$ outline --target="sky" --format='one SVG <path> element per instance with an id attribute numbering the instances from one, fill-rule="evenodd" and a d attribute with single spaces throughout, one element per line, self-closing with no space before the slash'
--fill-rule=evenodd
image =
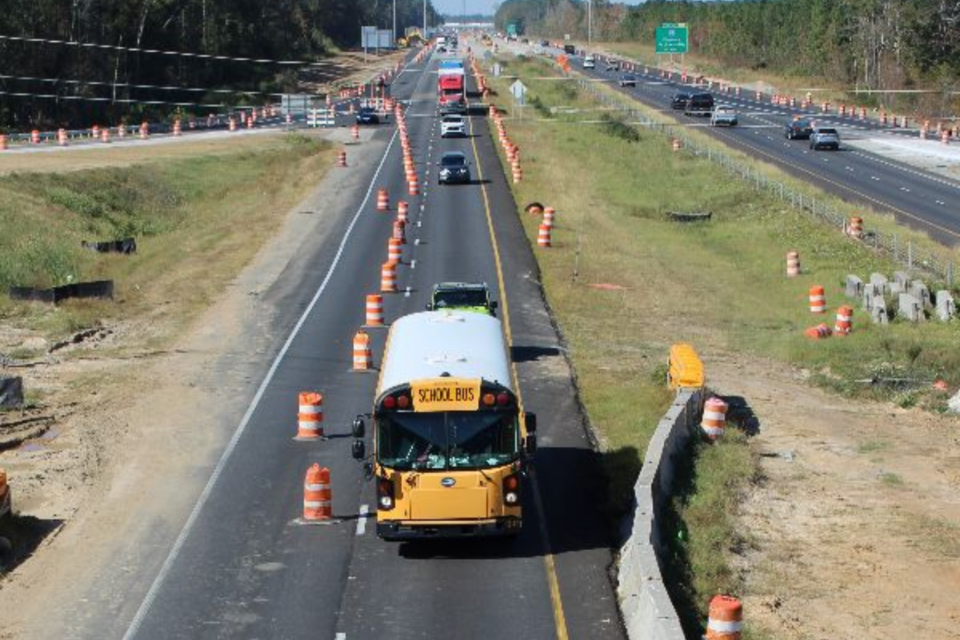
<path id="1" fill-rule="evenodd" d="M 435 8 L 442 14 L 450 16 L 462 15 L 463 12 L 464 0 L 432 0 Z M 498 0 L 466 0 L 466 10 L 468 14 L 472 14 L 481 13 L 487 15 L 493 15 L 493 7 Z M 625 4 L 639 4 L 641 0 L 619 0 Z"/>

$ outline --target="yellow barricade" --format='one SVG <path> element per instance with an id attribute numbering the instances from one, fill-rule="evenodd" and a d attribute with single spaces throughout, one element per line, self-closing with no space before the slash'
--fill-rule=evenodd
<path id="1" fill-rule="evenodd" d="M 671 345 L 669 360 L 668 385 L 671 389 L 680 387 L 685 388 L 701 388 L 705 386 L 705 375 L 703 365 L 691 344 L 681 344 Z"/>

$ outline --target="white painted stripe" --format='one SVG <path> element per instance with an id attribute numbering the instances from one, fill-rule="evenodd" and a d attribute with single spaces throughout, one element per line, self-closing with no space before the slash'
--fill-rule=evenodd
<path id="1" fill-rule="evenodd" d="M 335 640 L 346 640 L 346 633 L 342 632 L 338 632 L 335 636 Z"/>
<path id="2" fill-rule="evenodd" d="M 703 420 L 725 420 L 725 413 L 721 412 L 709 411 L 703 411 Z"/>
<path id="3" fill-rule="evenodd" d="M 304 488 L 308 491 L 319 491 L 324 490 L 329 488 L 329 484 L 325 483 L 305 483 Z"/>
<path id="4" fill-rule="evenodd" d="M 314 405 L 299 405 L 299 413 L 306 415 L 313 415 L 322 414 L 322 406 Z"/>
<path id="5" fill-rule="evenodd" d="M 310 314 L 325 291 L 345 251 L 353 230 L 365 210 L 396 140 L 398 134 L 395 130 L 386 149 L 361 203 L 345 233 L 327 273 L 313 297 L 289 335 L 273 362 L 225 449 L 159 571 L 123 636 L 123 640 L 131 640 L 136 637 L 144 620 L 196 523 L 203 508 L 209 499 L 218 480 L 257 408 L 280 365 Z"/>
<path id="6" fill-rule="evenodd" d="M 332 505 L 331 501 L 310 501 L 304 500 L 304 508 L 317 508 L 328 507 Z"/>
<path id="7" fill-rule="evenodd" d="M 357 523 L 356 534 L 358 536 L 364 535 L 366 528 L 367 518 L 369 513 L 369 509 L 368 505 L 360 505 L 359 511 L 359 515 Z"/>
<path id="8" fill-rule="evenodd" d="M 708 629 L 711 630 L 723 633 L 737 632 L 742 631 L 743 625 L 742 621 L 721 621 L 710 619 L 708 622 Z"/>

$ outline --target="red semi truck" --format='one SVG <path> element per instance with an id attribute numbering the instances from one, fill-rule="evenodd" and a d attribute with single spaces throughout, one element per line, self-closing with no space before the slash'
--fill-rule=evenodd
<path id="1" fill-rule="evenodd" d="M 442 61 L 438 73 L 438 99 L 441 114 L 457 113 L 462 114 L 466 113 L 465 76 L 462 61 Z"/>

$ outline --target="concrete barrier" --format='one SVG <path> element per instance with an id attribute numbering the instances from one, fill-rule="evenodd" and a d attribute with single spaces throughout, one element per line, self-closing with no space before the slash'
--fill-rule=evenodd
<path id="1" fill-rule="evenodd" d="M 660 529 L 659 516 L 671 499 L 677 460 L 687 454 L 687 446 L 691 437 L 696 436 L 705 394 L 702 389 L 680 388 L 670 408 L 659 423 L 649 443 L 640 473 L 634 488 L 635 504 L 633 513 L 623 523 L 624 542 L 621 548 L 618 570 L 618 594 L 622 614 L 629 638 L 633 640 L 685 640 L 678 615 L 669 596 L 661 574 L 660 554 L 668 550 Z"/>

